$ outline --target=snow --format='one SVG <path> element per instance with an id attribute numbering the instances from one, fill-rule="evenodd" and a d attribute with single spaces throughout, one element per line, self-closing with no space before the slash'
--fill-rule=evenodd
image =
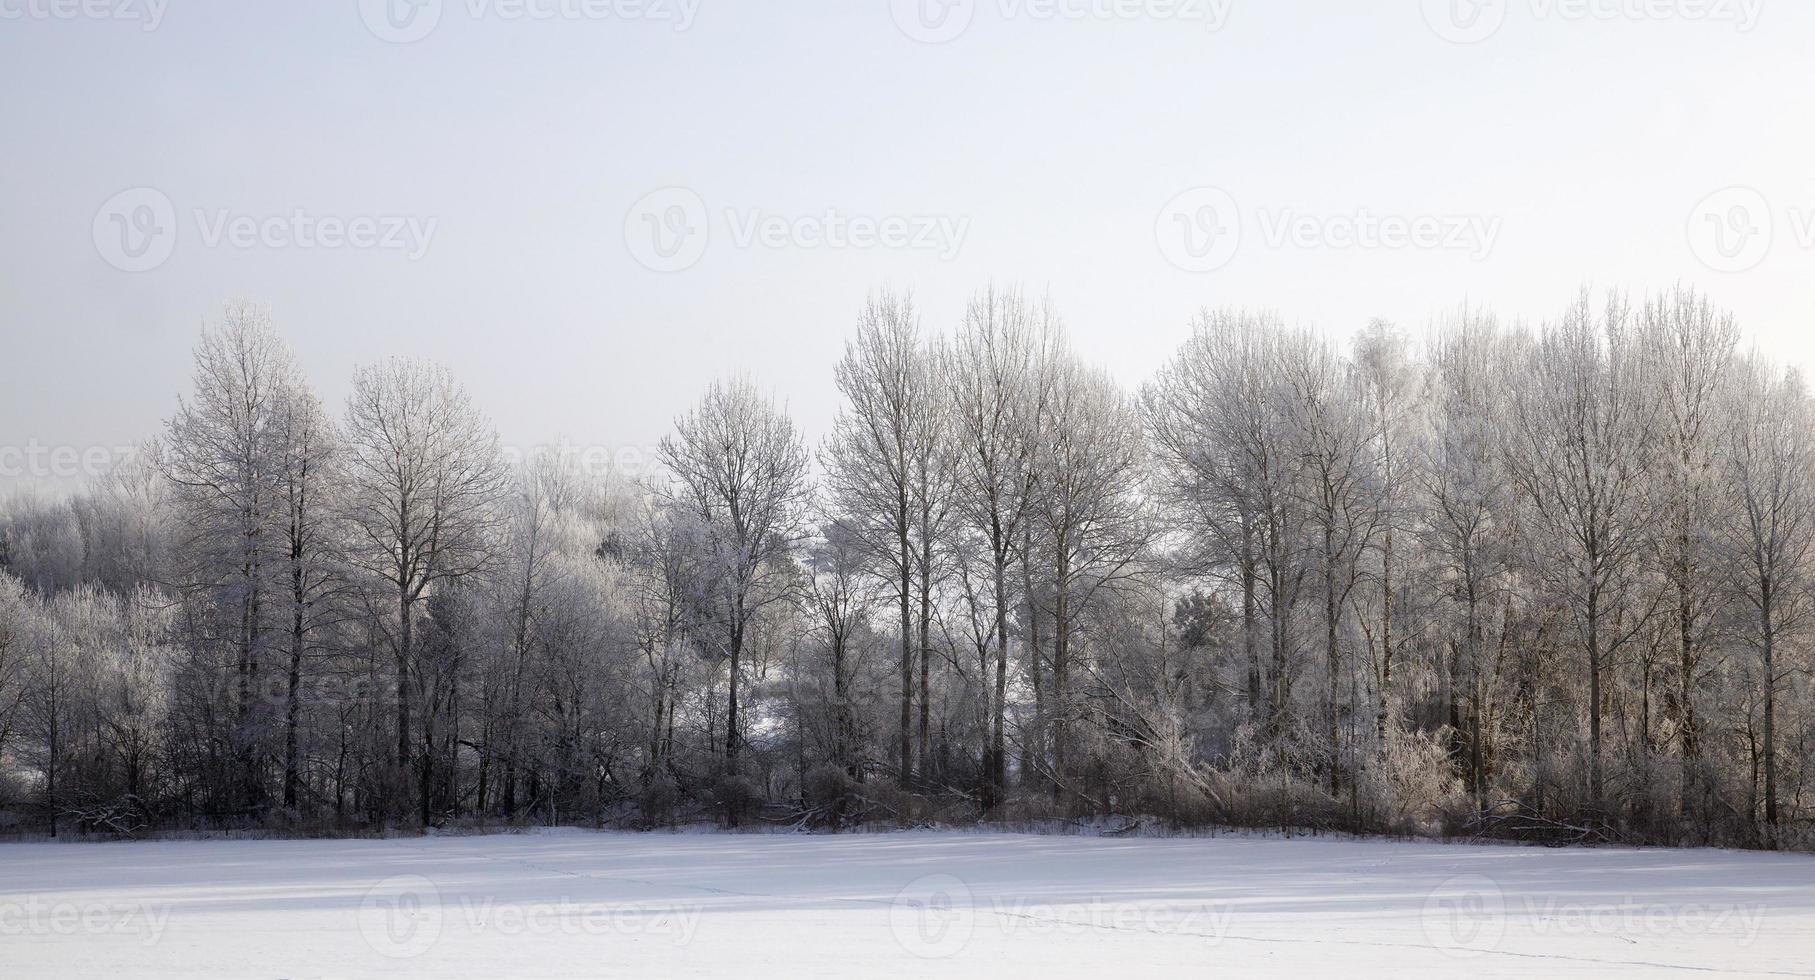
<path id="1" fill-rule="evenodd" d="M 0 845 L 0 977 L 567 977 L 571 976 L 906 977 L 930 975 L 1008 977 L 1209 975 L 1580 976 L 1645 975 L 1673 970 L 1815 976 L 1815 858 L 1713 850 L 1558 849 L 1317 838 L 1105 838 L 942 832 L 830 835 L 564 833 L 346 841 L 210 841 Z"/>

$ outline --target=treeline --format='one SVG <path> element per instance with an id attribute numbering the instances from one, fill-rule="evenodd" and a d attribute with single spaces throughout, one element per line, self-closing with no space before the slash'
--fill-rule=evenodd
<path id="1" fill-rule="evenodd" d="M 844 406 L 824 444 L 810 448 L 776 399 L 745 378 L 714 384 L 661 443 L 650 474 L 594 473 L 557 448 L 509 458 L 482 413 L 444 369 L 403 359 L 361 369 L 341 410 L 323 407 L 261 308 L 233 304 L 198 343 L 192 389 L 140 455 L 67 501 L 18 495 L 0 513 L 0 816 L 20 832 L 255 827 L 323 830 L 525 822 L 657 825 L 699 819 L 815 825 L 1140 814 L 1167 820 L 1585 840 L 1808 846 L 1811 841 L 1810 593 L 1815 569 L 1815 427 L 1799 376 L 1740 348 L 1734 320 L 1691 292 L 1578 301 L 1534 329 L 1464 310 L 1416 338 L 1376 321 L 1344 347 L 1264 313 L 1200 313 L 1178 353 L 1136 393 L 1075 354 L 1051 305 L 995 288 L 977 294 L 949 334 L 927 329 L 909 297 L 880 292 L 863 309 L 834 377 Z"/>

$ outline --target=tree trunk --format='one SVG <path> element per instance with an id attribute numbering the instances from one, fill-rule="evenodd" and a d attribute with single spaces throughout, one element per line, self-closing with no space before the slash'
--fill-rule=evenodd
<path id="1" fill-rule="evenodd" d="M 1006 547 L 998 536 L 994 564 L 994 579 L 997 652 L 995 667 L 993 706 L 991 721 L 988 775 L 988 803 L 992 808 L 1002 802 L 1006 795 L 1006 755 L 1005 722 L 1006 683 L 1008 663 L 1008 594 L 1007 585 L 1008 565 Z"/>
<path id="2" fill-rule="evenodd" d="M 1334 529 L 1327 521 L 1323 531 L 1324 582 L 1326 649 L 1326 723 L 1329 753 L 1328 787 L 1333 796 L 1339 791 L 1340 783 L 1339 771 L 1340 745 L 1338 689 L 1339 683 L 1338 618 L 1334 540 Z"/>
<path id="3" fill-rule="evenodd" d="M 1590 681 L 1590 797 L 1593 810 L 1599 815 L 1603 810 L 1603 777 L 1601 743 L 1601 655 L 1599 631 L 1600 599 L 1598 582 L 1591 581 L 1588 590 L 1587 615 L 1587 640 Z M 1591 571 L 1596 566 L 1591 562 Z"/>
<path id="4" fill-rule="evenodd" d="M 1049 723 L 1048 700 L 1042 660 L 1042 641 L 1031 568 L 1031 534 L 1024 532 L 1020 563 L 1027 620 L 1027 641 L 1024 646 L 1023 657 L 1034 700 L 1034 719 L 1032 731 L 1023 733 L 1023 780 L 1039 772 L 1045 763 L 1046 742 Z"/>
<path id="5" fill-rule="evenodd" d="M 1769 574 L 1761 576 L 1760 605 L 1764 692 L 1762 746 L 1767 843 L 1774 847 L 1778 820 L 1774 732 L 1775 684 L 1774 651 L 1775 636 L 1773 583 Z"/>
<path id="6" fill-rule="evenodd" d="M 1685 573 L 1678 584 L 1679 672 L 1679 735 L 1681 762 L 1680 785 L 1680 813 L 1686 819 L 1695 811 L 1694 802 L 1698 746 L 1693 698 L 1694 690 L 1694 613 Z M 1678 545 L 1686 551 L 1688 545 L 1685 535 Z"/>
<path id="7" fill-rule="evenodd" d="M 1057 559 L 1055 590 L 1053 601 L 1054 623 L 1052 669 L 1052 744 L 1055 799 L 1064 800 L 1068 768 L 1070 700 L 1069 695 L 1069 650 L 1070 614 L 1066 584 L 1070 578 L 1066 536 L 1062 533 L 1056 543 Z"/>
<path id="8" fill-rule="evenodd" d="M 286 702 L 283 806 L 289 810 L 294 810 L 298 803 L 299 761 L 298 731 L 300 703 L 300 677 L 305 637 L 305 624 L 300 565 L 293 572 L 293 587 L 295 594 L 295 606 L 293 611 Z"/>
<path id="9" fill-rule="evenodd" d="M 923 543 L 920 561 L 919 663 L 919 712 L 918 749 L 923 771 L 933 768 L 929 761 L 930 715 L 930 667 L 932 655 L 930 640 L 931 606 L 931 545 L 929 540 Z"/>
<path id="10" fill-rule="evenodd" d="M 413 694 L 411 673 L 412 605 L 406 587 L 401 587 L 399 603 L 400 623 L 396 653 L 397 693 L 396 737 L 397 767 L 396 791 L 400 797 L 392 804 L 398 814 L 408 814 L 411 808 L 409 804 L 411 756 L 410 745 Z"/>
<path id="11" fill-rule="evenodd" d="M 1257 631 L 1256 560 L 1253 548 L 1253 531 L 1251 522 L 1243 516 L 1240 567 L 1243 608 L 1243 641 L 1247 667 L 1247 691 L 1250 719 L 1257 723 L 1266 715 L 1262 693 L 1262 674 Z"/>
<path id="12" fill-rule="evenodd" d="M 908 530 L 908 503 L 904 494 L 900 500 L 899 520 L 897 524 L 899 573 L 900 649 L 900 703 L 898 736 L 898 783 L 904 789 L 913 783 L 913 743 L 912 739 L 914 674 L 911 601 L 912 567 Z"/>

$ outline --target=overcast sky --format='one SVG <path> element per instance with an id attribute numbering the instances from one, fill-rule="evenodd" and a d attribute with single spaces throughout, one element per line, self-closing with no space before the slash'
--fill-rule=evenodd
<path id="1" fill-rule="evenodd" d="M 837 409 L 831 370 L 864 293 L 884 283 L 914 290 L 929 327 L 950 329 L 971 292 L 992 280 L 1050 294 L 1083 352 L 1138 385 L 1178 346 L 1198 306 L 1263 306 L 1341 336 L 1379 316 L 1417 331 L 1463 301 L 1534 321 L 1562 309 L 1582 283 L 1643 290 L 1691 282 L 1734 311 L 1760 345 L 1799 363 L 1808 357 L 1815 291 L 1814 7 L 1785 0 L 1377 0 L 1066 0 L 319 0 L 0 0 L 0 130 L 6 134 L 0 172 L 0 446 L 117 446 L 154 434 L 187 386 L 194 335 L 230 296 L 266 302 L 324 398 L 339 411 L 354 365 L 389 353 L 433 356 L 462 378 L 510 444 L 648 445 L 713 377 L 742 369 L 784 398 L 815 443 Z"/>

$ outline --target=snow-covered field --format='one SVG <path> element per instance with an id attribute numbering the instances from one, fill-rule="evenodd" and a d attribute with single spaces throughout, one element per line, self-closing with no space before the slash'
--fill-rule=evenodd
<path id="1" fill-rule="evenodd" d="M 1595 976 L 1683 971 L 1815 976 L 1815 858 L 1705 850 L 1547 849 L 1319 839 L 1119 839 L 959 833 L 816 836 L 556 832 L 530 835 L 367 841 L 234 841 L 0 845 L 0 977 L 531 977 L 610 976 L 863 977 L 945 975 L 994 977 L 1288 975 L 1494 975 Z"/>

